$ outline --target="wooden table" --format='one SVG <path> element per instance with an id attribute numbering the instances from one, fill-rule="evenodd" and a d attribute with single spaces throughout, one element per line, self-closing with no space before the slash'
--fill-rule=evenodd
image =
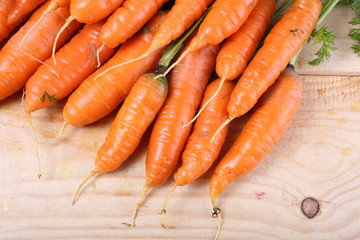
<path id="1" fill-rule="evenodd" d="M 160 225 L 160 212 L 171 183 L 171 179 L 162 186 L 152 190 L 139 211 L 135 229 L 127 227 L 121 223 L 130 221 L 134 206 L 142 189 L 145 175 L 144 164 L 150 131 L 146 133 L 140 146 L 127 162 L 117 171 L 94 178 L 84 188 L 75 206 L 71 205 L 72 198 L 78 185 L 93 168 L 96 151 L 103 142 L 115 114 L 87 127 L 76 128 L 70 126 L 65 130 L 62 140 L 54 144 L 38 144 L 42 163 L 43 175 L 41 179 L 37 179 L 37 163 L 34 142 L 24 127 L 22 119 L 21 91 L 0 103 L 0 239 L 207 239 L 212 239 L 216 231 L 216 220 L 211 217 L 212 207 L 209 198 L 209 180 L 213 169 L 194 183 L 176 190 L 168 205 L 166 220 L 169 229 L 162 229 Z M 311 57 L 312 52 L 305 50 L 298 60 L 297 71 L 309 76 L 301 76 L 304 87 L 303 100 L 300 108 L 288 131 L 276 146 L 254 171 L 244 177 L 238 179 L 219 197 L 219 205 L 222 210 L 223 224 L 220 239 L 360 239 L 360 193 L 359 189 L 360 177 L 360 77 L 349 77 L 345 74 L 358 74 L 360 61 L 356 58 L 348 63 L 336 58 L 318 68 L 310 68 L 302 63 Z M 38 137 L 43 141 L 53 138 L 61 125 L 64 100 L 47 109 L 37 111 L 32 117 Z M 301 202 L 308 197 L 312 197 L 320 203 L 320 212 L 311 220 L 301 212 Z M 247 116 L 233 122 L 223 154 L 235 139 Z M 329 20 L 337 31 L 341 31 L 346 21 L 341 24 L 335 17 Z M 315 76 L 324 66 L 328 69 L 325 73 L 331 76 Z M 339 38 L 340 42 L 351 43 L 345 32 Z M 339 46 L 338 52 L 348 51 Z M 352 64 L 350 69 L 344 64 Z"/>

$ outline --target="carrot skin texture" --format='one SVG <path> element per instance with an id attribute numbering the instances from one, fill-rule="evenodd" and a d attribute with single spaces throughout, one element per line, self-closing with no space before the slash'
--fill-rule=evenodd
<path id="1" fill-rule="evenodd" d="M 16 25 L 14 24 L 9 24 L 7 20 L 8 15 L 11 10 L 14 6 L 14 2 L 12 1 L 4 0 L 0 0 L 0 42 L 8 36 L 10 32 L 14 29 Z"/>
<path id="2" fill-rule="evenodd" d="M 164 3 L 169 0 L 150 0 L 146 1 L 140 0 L 126 0 L 124 4 L 115 11 L 108 19 L 106 23 L 102 29 L 100 35 L 100 40 L 107 46 L 113 48 L 124 42 L 143 27 L 146 22 L 151 18 Z"/>
<path id="3" fill-rule="evenodd" d="M 46 1 L 44 0 L 15 0 L 15 4 L 15 5 L 12 11 L 9 13 L 8 18 L 8 23 L 12 24 L 17 22 L 19 21 L 26 15 L 35 9 L 41 4 Z M 14 1 L 14 0 L 10 0 L 10 1 Z"/>
<path id="4" fill-rule="evenodd" d="M 285 132 L 296 113 L 301 101 L 302 88 L 302 84 L 294 72 L 289 72 L 286 70 L 280 76 L 275 84 L 262 96 L 245 126 L 234 144 L 217 166 L 213 175 L 210 181 L 210 195 L 213 202 L 220 193 L 234 180 L 239 176 L 243 176 L 250 172 L 267 154 L 278 141 Z"/>
<path id="5" fill-rule="evenodd" d="M 63 110 L 63 116 L 66 121 L 75 126 L 83 126 L 94 122 L 102 118 L 107 115 L 121 103 L 129 93 L 136 80 L 142 75 L 155 69 L 163 51 L 163 48 L 156 51 L 145 59 L 114 69 L 94 80 L 100 73 L 117 64 L 139 56 L 147 50 L 154 36 L 156 31 L 165 17 L 165 13 L 161 12 L 155 15 L 149 22 L 147 27 L 150 31 L 149 33 L 139 32 L 126 42 L 120 48 L 112 58 L 95 72 L 88 77 L 70 96 Z M 101 101 L 95 100 L 100 98 Z"/>
<path id="6" fill-rule="evenodd" d="M 124 0 L 71 0 L 70 4 L 70 8 L 71 16 L 75 18 L 76 20 L 80 22 L 89 24 L 94 23 L 103 19 L 110 15 L 111 13 L 121 5 Z"/>
<path id="7" fill-rule="evenodd" d="M 255 104 L 260 97 L 266 90 L 277 78 L 286 67 L 288 63 L 308 38 L 314 27 L 318 18 L 322 6 L 320 0 L 296 0 L 288 11 L 276 25 L 272 29 L 266 38 L 262 47 L 251 61 L 238 82 L 233 92 L 228 108 L 230 119 L 241 116 L 250 110 Z"/>
<path id="8" fill-rule="evenodd" d="M 50 57 L 56 33 L 61 27 L 70 13 L 68 7 L 59 8 L 46 16 L 24 41 L 21 47 L 21 51 L 17 48 L 26 33 L 41 15 L 48 5 L 46 4 L 35 12 L 25 25 L 15 34 L 12 37 L 2 49 L 0 53 L 0 100 L 1 100 L 12 94 L 21 88 L 41 64 L 36 60 L 28 56 L 22 52 L 23 51 L 37 59 L 43 61 L 49 57 Z M 80 27 L 82 25 L 74 21 L 59 39 L 59 46 L 63 45 Z"/>
<path id="9" fill-rule="evenodd" d="M 108 134 L 104 143 L 98 151 L 95 163 L 97 170 L 103 173 L 109 172 L 116 169 L 128 158 L 138 145 L 144 133 L 155 117 L 165 100 L 168 90 L 167 80 L 164 78 L 155 78 L 157 74 L 143 74 L 140 78 L 134 85 L 116 117 Z"/>
<path id="10" fill-rule="evenodd" d="M 160 185 L 165 182 L 175 167 L 179 159 L 191 130 L 191 126 L 183 127 L 194 115 L 201 101 L 201 97 L 207 83 L 214 69 L 216 56 L 219 50 L 219 45 L 208 46 L 200 50 L 187 55 L 180 64 L 174 70 L 171 74 L 169 82 L 170 86 L 170 91 L 169 96 L 160 112 L 152 131 L 146 161 L 146 186 L 153 187 Z"/>
<path id="11" fill-rule="evenodd" d="M 228 80 L 232 80 L 240 76 L 246 68 L 247 64 L 256 50 L 257 46 L 261 40 L 264 33 L 271 21 L 275 11 L 275 0 L 260 0 L 245 22 L 238 31 L 226 40 L 221 49 L 217 57 L 216 64 L 216 72 L 219 77 Z"/>
<path id="12" fill-rule="evenodd" d="M 156 34 L 152 43 L 149 49 L 152 51 L 168 44 L 173 40 L 181 36 L 196 20 L 200 18 L 202 14 L 206 11 L 207 7 L 214 1 L 212 0 L 177 0 Z"/>
<path id="13" fill-rule="evenodd" d="M 238 31 L 238 30 L 246 20 L 251 12 L 257 4 L 259 0 L 216 0 L 212 8 L 200 26 L 197 36 L 193 39 L 191 44 L 189 48 L 193 51 L 197 50 L 205 46 L 209 45 L 213 45 L 220 44 L 222 41 Z"/>
<path id="14" fill-rule="evenodd" d="M 175 181 L 177 185 L 182 186 L 190 183 L 194 181 L 206 172 L 211 166 L 218 156 L 223 145 L 227 134 L 227 126 L 218 133 L 212 143 L 210 143 L 212 136 L 224 120 L 228 118 L 228 114 L 226 110 L 226 107 L 230 99 L 231 93 L 236 83 L 228 81 L 230 82 L 225 82 L 219 93 L 216 96 L 207 106 L 194 124 L 193 130 L 188 140 L 184 151 L 182 155 L 182 166 L 177 171 L 174 176 Z M 203 96 L 202 105 L 208 101 L 213 95 L 219 86 L 220 82 L 219 78 L 208 85 Z"/>
<path id="15" fill-rule="evenodd" d="M 52 96 L 53 94 L 59 100 L 67 96 L 88 76 L 97 69 L 96 51 L 102 45 L 98 38 L 100 30 L 105 21 L 101 21 L 94 24 L 87 25 L 67 44 L 56 53 L 57 64 L 55 65 L 52 58 L 49 58 L 44 62 L 49 66 L 41 65 L 37 70 L 30 78 L 27 82 L 26 87 L 25 109 L 28 113 L 51 105 L 53 102 L 46 98 L 44 102 L 41 99 L 45 91 Z M 100 57 L 101 63 L 107 60 L 112 56 L 116 49 L 112 49 L 105 47 L 102 51 Z M 55 73 L 51 68 L 47 67 L 50 66 L 57 72 Z"/>

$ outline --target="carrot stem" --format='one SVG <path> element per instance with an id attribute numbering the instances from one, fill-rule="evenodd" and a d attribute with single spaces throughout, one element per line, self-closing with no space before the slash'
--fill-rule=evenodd
<path id="1" fill-rule="evenodd" d="M 81 189 L 88 180 L 90 179 L 98 173 L 100 173 L 99 170 L 95 169 L 90 172 L 90 173 L 83 181 L 79 186 L 74 197 L 73 202 L 72 200 L 72 205 L 74 205 L 76 200 L 77 200 L 78 195 Z"/>
<path id="2" fill-rule="evenodd" d="M 123 224 L 129 227 L 135 227 L 135 221 L 137 214 L 138 210 L 142 203 L 144 198 L 145 198 L 145 196 L 150 189 L 151 188 L 146 185 L 144 185 L 143 191 L 139 198 L 137 203 L 136 204 L 134 211 L 133 216 L 131 223 L 128 223 L 124 222 Z"/>
<path id="3" fill-rule="evenodd" d="M 164 222 L 166 212 L 166 208 L 169 200 L 172 194 L 176 188 L 178 186 L 176 182 L 175 182 L 172 186 L 170 190 L 164 203 L 163 208 L 161 212 L 162 213 L 162 217 L 161 224 L 162 228 L 168 229 L 168 228 L 165 224 L 165 220 Z"/>
<path id="4" fill-rule="evenodd" d="M 288 8 L 290 4 L 292 4 L 294 0 L 286 0 L 288 1 L 284 3 L 275 13 L 273 17 L 273 19 L 275 19 L 279 17 L 283 12 L 284 10 Z"/>

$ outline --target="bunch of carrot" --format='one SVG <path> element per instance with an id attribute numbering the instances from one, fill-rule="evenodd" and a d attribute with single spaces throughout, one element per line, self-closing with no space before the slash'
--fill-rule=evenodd
<path id="1" fill-rule="evenodd" d="M 0 52 L 0 100 L 9 96 L 26 84 L 25 109 L 28 115 L 35 110 L 48 106 L 62 98 L 69 96 L 64 109 L 64 125 L 82 126 L 95 122 L 108 114 L 124 101 L 104 143 L 98 151 L 94 169 L 80 186 L 75 198 L 86 181 L 95 174 L 109 172 L 118 168 L 137 147 L 144 132 L 156 118 L 150 141 L 146 164 L 146 178 L 144 190 L 136 206 L 131 226 L 135 226 L 135 217 L 145 195 L 152 188 L 162 184 L 168 179 L 181 157 L 182 165 L 174 175 L 175 182 L 164 205 L 164 214 L 170 195 L 176 187 L 191 183 L 207 171 L 215 161 L 226 138 L 228 122 L 243 115 L 255 106 L 252 114 L 235 144 L 219 163 L 210 182 L 210 195 L 218 225 L 217 238 L 220 232 L 221 220 L 216 198 L 235 178 L 247 174 L 260 162 L 285 132 L 296 112 L 301 100 L 301 83 L 294 72 L 285 68 L 310 35 L 318 19 L 322 5 L 319 0 L 295 0 L 291 7 L 268 33 L 261 48 L 256 49 L 275 15 L 275 0 L 176 0 L 170 12 L 157 12 L 167 0 L 114 0 L 110 1 L 96 0 L 6 1 L 0 0 L 0 41 L 33 10 L 40 6 L 23 26 L 13 35 Z M 219 78 L 207 85 L 215 69 Z M 173 59 L 182 48 L 186 39 L 185 47 L 176 61 L 171 65 Z M 231 81 L 240 77 L 237 84 Z M 164 77 L 171 71 L 168 80 Z M 84 25 L 83 29 L 72 37 Z"/>

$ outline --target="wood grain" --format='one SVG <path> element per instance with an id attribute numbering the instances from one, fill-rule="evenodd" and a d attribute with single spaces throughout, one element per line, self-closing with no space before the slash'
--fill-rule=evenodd
<path id="1" fill-rule="evenodd" d="M 130 220 L 134 205 L 145 181 L 144 164 L 149 131 L 143 139 L 141 146 L 118 171 L 97 177 L 86 186 L 75 206 L 70 205 L 73 195 L 78 185 L 93 167 L 96 150 L 103 141 L 112 121 L 114 114 L 96 124 L 80 128 L 70 127 L 65 130 L 62 141 L 52 145 L 40 144 L 39 149 L 43 167 L 43 177 L 39 180 L 37 176 L 37 166 L 33 141 L 24 128 L 21 116 L 21 92 L 0 103 L 0 144 L 1 148 L 0 163 L 0 239 L 207 239 L 213 239 L 216 228 L 216 220 L 211 218 L 212 208 L 208 196 L 208 183 L 212 170 L 193 184 L 176 189 L 169 203 L 166 222 L 171 229 L 165 230 L 160 227 L 160 211 L 171 182 L 153 190 L 140 209 L 135 228 L 129 228 L 121 224 Z M 224 221 L 220 239 L 354 239 L 360 237 L 360 221 L 357 214 L 360 209 L 359 175 L 360 151 L 358 144 L 360 140 L 360 78 L 303 76 L 304 94 L 302 105 L 286 134 L 259 166 L 247 176 L 237 180 L 218 198 Z M 33 121 L 40 139 L 45 140 L 55 136 L 62 120 L 61 111 L 63 101 L 48 109 L 38 111 L 33 116 Z M 301 201 L 310 195 L 320 202 L 320 212 L 314 219 L 307 219 L 300 210 Z M 243 117 L 232 123 L 225 151 L 235 139 L 247 117 Z"/>

